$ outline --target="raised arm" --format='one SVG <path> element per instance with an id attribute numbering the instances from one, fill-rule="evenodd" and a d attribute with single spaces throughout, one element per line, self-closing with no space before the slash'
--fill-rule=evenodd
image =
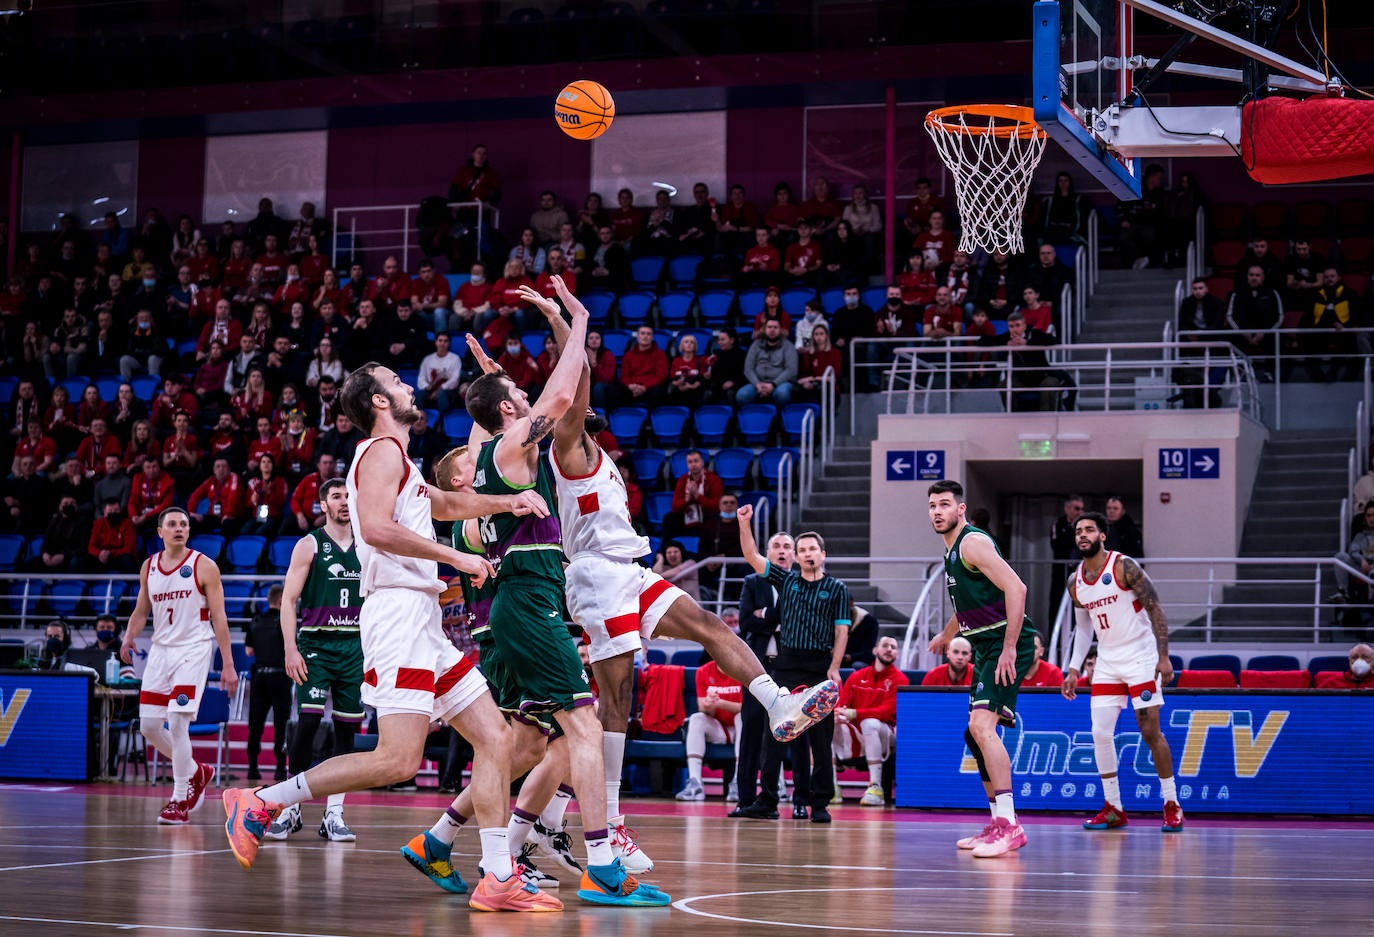
<path id="1" fill-rule="evenodd" d="M 1000 684 L 1009 685 L 1015 682 L 1017 644 L 1023 625 L 1027 590 L 1023 581 L 997 551 L 991 539 L 985 536 L 974 535 L 966 538 L 962 550 L 964 562 L 981 572 L 1003 593 L 1007 612 L 1007 623 L 1005 627 L 1003 648 L 995 672 L 995 680 Z"/>
<path id="2" fill-rule="evenodd" d="M 599 455 L 596 444 L 585 432 L 587 410 L 590 404 L 591 368 L 584 351 L 585 343 L 580 347 L 570 344 L 571 330 L 565 321 L 558 305 L 546 299 L 547 307 L 542 303 L 539 308 L 545 314 L 562 357 L 573 355 L 579 359 L 581 366 L 579 378 L 572 403 L 555 425 L 553 444 L 559 466 L 570 474 L 584 475 L 590 473 L 596 465 Z M 561 276 L 554 276 L 550 278 L 558 297 L 571 314 L 575 310 L 589 317 L 580 301 L 568 289 Z"/>
<path id="3" fill-rule="evenodd" d="M 745 504 L 738 507 L 737 516 L 739 523 L 741 555 L 758 574 L 764 575 L 768 567 L 768 561 L 758 550 L 752 528 L 751 522 L 753 515 L 753 505 Z"/>
<path id="4" fill-rule="evenodd" d="M 1151 580 L 1135 560 L 1127 556 L 1119 556 L 1115 564 L 1118 581 L 1133 591 L 1149 619 L 1156 642 L 1159 660 L 1157 669 L 1163 684 L 1172 680 L 1173 670 L 1168 651 L 1168 630 L 1167 619 L 1160 603 L 1158 594 Z"/>

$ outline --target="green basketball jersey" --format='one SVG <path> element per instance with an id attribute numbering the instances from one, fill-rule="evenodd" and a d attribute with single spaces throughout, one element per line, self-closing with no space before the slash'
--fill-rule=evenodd
<path id="1" fill-rule="evenodd" d="M 300 599 L 300 632 L 358 632 L 359 611 L 363 601 L 360 592 L 361 567 L 353 544 L 345 550 L 332 540 L 322 527 L 305 535 L 314 541 L 314 555 Z"/>
<path id="2" fill-rule="evenodd" d="M 496 592 L 498 581 L 497 577 L 488 577 L 480 588 L 475 588 L 469 575 L 460 572 L 459 577 L 463 593 L 467 627 L 473 639 L 480 642 L 488 639 L 490 635 L 489 617 L 491 604 Z M 454 548 L 459 552 L 479 556 L 486 556 L 486 551 L 481 544 L 473 544 L 466 537 L 463 521 L 454 522 L 452 538 Z"/>
<path id="3" fill-rule="evenodd" d="M 961 635 L 968 637 L 1004 628 L 1007 622 L 1007 613 L 1004 593 L 982 572 L 966 565 L 961 554 L 961 548 L 966 538 L 975 534 L 987 537 L 1001 556 L 995 541 L 984 531 L 967 524 L 954 543 L 945 553 L 944 560 L 947 587 L 951 602 L 955 608 Z M 1024 616 L 1024 628 L 1028 629 L 1032 626 L 1029 616 Z"/>
<path id="4" fill-rule="evenodd" d="M 521 517 L 506 513 L 483 516 L 479 522 L 479 530 L 488 559 L 504 578 L 524 576 L 538 577 L 562 587 L 564 576 L 560 528 L 555 499 L 555 487 L 548 461 L 542 458 L 537 460 L 537 475 L 533 485 L 515 486 L 503 477 L 495 463 L 495 453 L 501 434 L 482 445 L 477 457 L 474 490 L 481 494 L 508 495 L 531 489 L 543 497 L 551 513 L 543 519 L 529 514 Z"/>

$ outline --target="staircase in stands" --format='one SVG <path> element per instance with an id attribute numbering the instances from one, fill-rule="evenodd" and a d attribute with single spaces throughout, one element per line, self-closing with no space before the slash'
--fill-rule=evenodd
<path id="1" fill-rule="evenodd" d="M 1184 275 L 1180 269 L 1146 269 L 1140 270 L 1102 270 L 1094 297 L 1089 301 L 1081 332 L 1074 336 L 1074 344 L 1161 342 L 1165 323 L 1175 320 L 1177 311 L 1174 305 L 1174 284 Z M 1098 390 L 1080 391 L 1078 407 L 1083 410 L 1101 409 L 1102 392 Z M 1123 361 L 1158 359 L 1161 352 L 1144 350 L 1134 351 L 1126 350 L 1114 354 L 1114 360 Z M 1084 368 L 1077 373 L 1082 386 L 1100 385 L 1105 380 L 1102 369 Z M 1121 398 L 1124 405 L 1129 398 Z"/>

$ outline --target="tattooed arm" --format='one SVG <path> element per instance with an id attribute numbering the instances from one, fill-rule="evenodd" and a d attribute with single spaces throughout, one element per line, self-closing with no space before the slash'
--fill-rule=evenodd
<path id="1" fill-rule="evenodd" d="M 1168 625 L 1158 594 L 1151 580 L 1135 560 L 1127 556 L 1119 556 L 1115 564 L 1115 573 L 1119 582 L 1133 591 L 1150 621 L 1157 645 L 1159 661 L 1158 669 L 1162 683 L 1168 683 L 1174 674 L 1168 651 Z"/>

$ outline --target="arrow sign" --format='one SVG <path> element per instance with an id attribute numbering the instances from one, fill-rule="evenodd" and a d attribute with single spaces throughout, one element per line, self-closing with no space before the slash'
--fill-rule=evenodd
<path id="1" fill-rule="evenodd" d="M 915 472 L 916 464 L 916 452 L 912 450 L 887 451 L 885 458 L 887 481 L 913 481 L 917 478 Z"/>
<path id="2" fill-rule="evenodd" d="M 1193 479 L 1214 479 L 1219 478 L 1220 470 L 1220 463 L 1219 448 L 1193 448 L 1189 450 L 1190 456 L 1189 477 Z"/>

